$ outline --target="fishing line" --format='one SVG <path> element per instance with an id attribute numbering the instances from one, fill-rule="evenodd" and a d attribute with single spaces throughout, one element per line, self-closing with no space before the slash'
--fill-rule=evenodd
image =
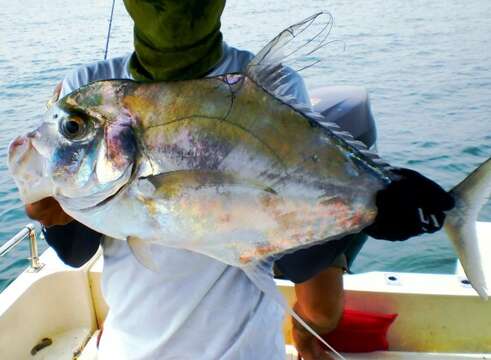
<path id="1" fill-rule="evenodd" d="M 326 341 L 314 330 L 289 306 L 285 308 L 288 313 L 298 322 L 312 335 L 331 351 L 334 354 L 341 360 L 347 360 L 338 352 Z"/>
<path id="2" fill-rule="evenodd" d="M 113 0 L 112 3 L 111 11 L 109 21 L 107 34 L 106 41 L 104 56 L 104 60 L 108 59 L 107 58 L 109 43 L 112 25 L 113 16 L 114 12 L 115 4 L 115 0 Z"/>
<path id="3" fill-rule="evenodd" d="M 295 312 L 278 290 L 274 281 L 271 281 L 270 275 L 264 271 L 267 266 L 267 262 L 259 262 L 259 263 L 242 268 L 248 277 L 254 284 L 261 291 L 267 296 L 271 297 L 275 301 L 306 330 L 332 352 L 330 354 L 334 355 L 340 360 L 347 360 L 339 353 Z"/>

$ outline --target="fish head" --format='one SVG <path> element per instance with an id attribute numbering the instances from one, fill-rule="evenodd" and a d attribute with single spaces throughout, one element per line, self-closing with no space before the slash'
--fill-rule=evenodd
<path id="1" fill-rule="evenodd" d="M 9 147 L 9 167 L 19 189 L 22 200 L 26 203 L 31 203 L 49 196 L 55 197 L 65 209 L 80 209 L 94 206 L 114 194 L 129 181 L 135 164 L 137 152 L 137 142 L 134 135 L 133 120 L 129 113 L 119 106 L 118 93 L 112 90 L 111 84 L 93 83 L 62 98 L 48 110 L 41 125 L 35 130 L 13 140 Z"/>

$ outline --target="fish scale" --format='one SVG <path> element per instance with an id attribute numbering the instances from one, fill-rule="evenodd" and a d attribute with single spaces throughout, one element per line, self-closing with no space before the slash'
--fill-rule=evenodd
<path id="1" fill-rule="evenodd" d="M 12 144 L 9 158 L 10 167 L 24 200 L 30 202 L 53 195 L 68 213 L 89 227 L 118 239 L 139 238 L 145 241 L 197 251 L 234 266 L 257 262 L 274 255 L 338 238 L 359 231 L 372 223 L 376 215 L 375 194 L 391 181 L 390 167 L 332 123 L 319 124 L 321 117 L 307 108 L 284 98 L 278 80 L 293 73 L 281 63 L 281 52 L 289 42 L 295 43 L 299 32 L 303 33 L 323 14 L 318 14 L 285 30 L 260 51 L 243 74 L 226 74 L 218 77 L 174 82 L 140 83 L 129 80 L 110 80 L 91 83 L 62 98 L 49 110 L 41 127 L 25 139 Z M 67 134 L 68 129 L 76 129 L 79 133 Z M 76 126 L 67 126 L 74 121 L 82 122 Z M 120 219 L 108 223 L 103 218 Z M 324 39 L 322 32 L 313 32 Z"/>
<path id="2" fill-rule="evenodd" d="M 128 242 L 135 256 L 147 267 L 159 270 L 152 261 L 148 243 L 191 250 L 243 269 L 259 288 L 280 300 L 266 277 L 258 269 L 275 256 L 358 232 L 373 222 L 377 213 L 375 195 L 393 180 L 389 165 L 334 124 L 323 122 L 322 117 L 301 104 L 282 97 L 282 88 L 277 80 L 294 73 L 281 63 L 281 51 L 287 43 L 292 42 L 323 14 L 318 14 L 283 31 L 256 56 L 243 74 L 228 74 L 212 78 L 174 82 L 140 83 L 129 80 L 110 80 L 91 83 L 69 94 L 54 104 L 37 130 L 13 141 L 9 149 L 9 166 L 24 202 L 30 203 L 53 195 L 69 215 L 89 227 L 105 235 Z M 458 207 L 448 213 L 445 227 L 456 248 L 469 280 L 481 297 L 487 298 L 489 281 L 483 273 L 474 225 L 478 211 L 491 192 L 491 167 L 489 159 L 451 192 Z M 322 32 L 313 32 L 324 40 Z"/>

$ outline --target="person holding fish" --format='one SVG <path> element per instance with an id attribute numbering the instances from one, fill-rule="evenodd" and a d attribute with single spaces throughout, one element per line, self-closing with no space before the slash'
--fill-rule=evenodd
<path id="1" fill-rule="evenodd" d="M 330 170 L 343 172 L 350 166 L 349 174 L 341 173 L 337 182 L 322 185 L 322 191 L 350 192 L 349 199 L 364 202 L 356 207 L 340 196 L 323 196 L 319 206 L 312 211 L 294 196 L 278 199 L 283 194 L 297 193 L 302 186 L 319 186 L 312 180 L 318 163 L 322 163 L 322 151 L 309 158 L 313 164 L 302 170 L 309 175 L 297 179 L 295 174 L 276 176 L 273 171 L 290 167 L 296 154 L 281 157 L 279 149 L 272 155 L 261 155 L 262 144 L 216 125 L 213 121 L 231 122 L 247 109 L 244 94 L 265 91 L 287 104 L 273 114 L 315 119 L 308 109 L 309 99 L 302 78 L 291 69 L 268 63 L 275 51 L 275 40 L 256 56 L 224 44 L 220 30 L 220 19 L 226 0 L 197 1 L 191 0 L 123 0 L 134 23 L 134 54 L 80 67 L 65 78 L 58 89 L 60 100 L 50 110 L 46 127 L 60 138 L 59 148 L 44 151 L 53 155 L 50 183 L 38 182 L 38 193 L 32 196 L 18 180 L 28 215 L 45 225 L 46 239 L 64 261 L 73 266 L 81 266 L 102 244 L 104 259 L 102 289 L 109 308 L 99 348 L 99 359 L 284 359 L 285 353 L 281 327 L 283 311 L 272 297 L 264 296 L 272 282 L 272 258 L 286 277 L 296 282 L 297 303 L 294 308 L 298 315 L 318 333 L 327 333 L 334 329 L 342 313 L 344 253 L 349 245 L 350 234 L 362 231 L 375 238 L 393 241 L 439 230 L 445 219 L 445 212 L 453 208 L 454 199 L 438 185 L 413 170 L 391 168 L 364 157 L 355 148 L 350 160 L 329 149 L 330 165 L 343 160 L 342 166 Z M 306 360 L 328 358 L 313 335 L 294 321 L 293 334 L 299 354 Z M 11 146 L 11 169 L 17 180 L 22 177 L 21 161 L 40 160 L 40 154 L 20 157 L 15 154 L 30 141 L 37 150 L 36 140 L 16 139 Z M 151 120 L 169 108 L 188 114 L 179 118 L 183 126 L 162 128 Z M 163 203 L 157 195 L 179 207 L 179 222 L 151 225 L 164 218 L 160 212 Z M 313 119 L 309 124 L 299 119 L 297 133 L 321 136 L 317 146 L 324 147 L 325 133 Z M 285 221 L 285 209 L 297 210 L 316 221 L 308 224 L 294 216 Z M 311 241 L 300 228 L 318 229 L 327 242 Z M 219 117 L 200 115 L 200 125 L 187 121 L 206 111 L 219 111 L 224 110 Z M 86 86 L 95 80 L 132 79 L 142 82 L 101 82 Z M 264 233 L 277 234 L 269 241 L 257 242 L 253 239 Z M 280 231 L 261 228 L 263 223 L 282 223 Z M 216 247 L 195 248 L 197 239 Z M 321 217 L 339 220 L 325 226 Z M 258 104 L 268 96 L 260 95 L 251 103 Z M 227 136 L 226 141 L 216 142 L 213 136 Z M 346 134 L 340 144 L 346 147 L 349 141 Z M 172 153 L 163 162 L 160 157 L 165 153 Z M 298 249 L 280 258 L 287 249 Z M 161 169 L 177 164 L 172 171 Z M 276 144 L 271 138 L 269 146 L 272 150 Z M 244 179 L 247 172 L 258 174 Z M 204 102 L 197 94 L 210 98 Z M 28 139 L 43 137 L 36 133 Z M 154 107 L 161 101 L 166 107 Z M 124 232 L 132 225 L 132 234 Z M 161 247 L 159 237 L 167 241 Z M 226 174 L 219 171 L 228 165 Z M 174 201 L 177 192 L 181 201 Z"/>

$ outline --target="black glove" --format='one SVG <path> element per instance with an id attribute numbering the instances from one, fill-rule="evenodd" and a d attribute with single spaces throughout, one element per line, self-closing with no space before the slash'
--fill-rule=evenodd
<path id="1" fill-rule="evenodd" d="M 437 184 L 413 170 L 402 168 L 391 170 L 396 175 L 388 187 L 378 192 L 376 196 L 376 204 L 378 212 L 374 223 L 364 229 L 365 233 L 374 238 L 394 241 L 399 240 L 404 240 L 423 233 L 432 233 L 442 228 L 445 218 L 445 212 L 454 207 L 454 198 Z"/>

